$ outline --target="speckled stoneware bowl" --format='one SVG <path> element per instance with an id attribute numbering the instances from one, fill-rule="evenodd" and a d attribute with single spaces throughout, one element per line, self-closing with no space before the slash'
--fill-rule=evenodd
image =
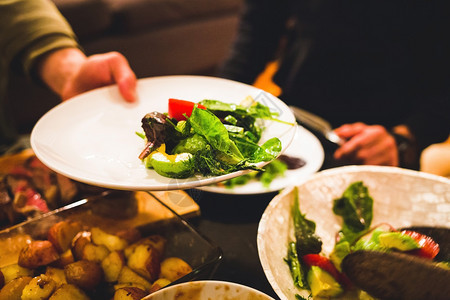
<path id="1" fill-rule="evenodd" d="M 334 215 L 332 211 L 332 201 L 341 195 L 351 182 L 362 181 L 368 188 L 370 194 L 374 200 L 374 208 L 373 225 L 386 222 L 397 228 L 412 225 L 425 225 L 450 227 L 450 179 L 425 173 L 391 167 L 363 166 L 347 166 L 319 172 L 298 187 L 300 210 L 310 219 L 316 222 L 316 233 L 323 239 L 323 253 L 330 253 L 334 246 L 335 236 L 341 226 L 340 218 Z M 283 259 L 287 253 L 288 241 L 293 239 L 293 228 L 290 209 L 294 198 L 295 187 L 289 187 L 283 191 L 272 200 L 263 215 L 259 225 L 257 238 L 259 257 L 265 273 L 274 290 L 281 299 L 295 299 L 295 294 L 306 296 L 310 293 L 297 289 L 294 285 L 287 265 Z"/>
<path id="2" fill-rule="evenodd" d="M 143 299 L 146 300 L 203 300 L 207 299 L 222 300 L 274 300 L 274 299 L 259 291 L 249 287 L 235 283 L 220 281 L 194 281 L 192 282 L 187 282 L 170 286 L 151 294 Z"/>

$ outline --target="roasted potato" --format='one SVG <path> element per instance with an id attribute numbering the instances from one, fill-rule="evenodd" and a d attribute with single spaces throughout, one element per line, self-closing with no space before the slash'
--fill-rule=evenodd
<path id="1" fill-rule="evenodd" d="M 71 248 L 72 241 L 77 234 L 82 230 L 82 225 L 78 222 L 61 221 L 51 226 L 49 230 L 47 235 L 47 239 L 51 242 L 59 253 L 62 253 L 66 251 Z"/>
<path id="2" fill-rule="evenodd" d="M 62 268 L 66 265 L 74 262 L 75 260 L 75 259 L 71 250 L 72 249 L 69 249 L 62 253 L 61 252 L 59 259 L 57 260 L 53 263 L 51 265 L 55 267 Z"/>
<path id="3" fill-rule="evenodd" d="M 117 236 L 112 234 L 110 234 L 97 227 L 92 227 L 91 230 L 92 238 L 92 242 L 96 244 L 97 245 L 104 245 L 110 251 L 122 250 L 126 248 L 128 245 L 128 241 Z"/>
<path id="4" fill-rule="evenodd" d="M 95 289 L 94 293 L 105 294 L 112 298 L 112 284 L 115 283 L 113 299 L 141 299 L 151 292 L 157 291 L 177 279 L 192 271 L 189 265 L 179 258 L 166 259 L 162 265 L 162 258 L 164 254 L 167 240 L 158 234 L 142 238 L 138 229 L 129 229 L 112 234 L 97 227 L 93 227 L 88 229 L 76 222 L 64 221 L 52 226 L 49 230 L 47 236 L 49 240 L 32 241 L 22 248 L 19 254 L 19 259 L 17 264 L 4 267 L 0 269 L 0 288 L 4 279 L 5 285 L 0 292 L 0 299 L 34 299 L 69 300 L 88 299 L 88 293 Z M 41 275 L 33 278 L 34 271 Z M 160 270 L 164 264 L 164 275 Z"/>
<path id="5" fill-rule="evenodd" d="M 126 287 L 135 287 L 139 288 L 143 290 L 146 290 L 145 286 L 142 285 L 137 283 L 129 282 L 127 283 L 119 283 L 114 285 L 114 290 L 115 290 Z"/>
<path id="6" fill-rule="evenodd" d="M 91 261 L 84 260 L 80 260 L 65 266 L 64 270 L 66 278 L 68 283 L 73 284 L 83 289 L 87 290 L 91 290 L 100 284 L 103 279 L 103 271 L 99 264 L 95 262 Z"/>
<path id="7" fill-rule="evenodd" d="M 114 294 L 114 300 L 139 300 L 148 295 L 148 292 L 137 287 L 122 287 L 124 288 L 117 289 Z"/>
<path id="8" fill-rule="evenodd" d="M 65 274 L 64 269 L 57 268 L 51 267 L 47 267 L 46 270 L 45 275 L 53 279 L 56 283 L 57 287 L 59 287 L 64 284 L 67 284 L 67 280 Z"/>
<path id="9" fill-rule="evenodd" d="M 33 269 L 43 266 L 47 265 L 54 262 L 59 259 L 59 254 L 56 249 L 50 241 L 46 240 L 36 240 L 38 241 L 33 241 L 23 248 L 21 250 L 19 254 L 18 263 L 21 266 L 26 268 Z"/>
<path id="10" fill-rule="evenodd" d="M 33 277 L 34 275 L 34 270 L 22 267 L 17 264 L 10 264 L 12 265 L 5 266 L 1 268 L 1 271 L 3 275 L 4 279 L 4 284 L 6 284 L 12 280 L 18 278 L 18 277 L 27 276 Z"/>
<path id="11" fill-rule="evenodd" d="M 89 243 L 91 242 L 91 232 L 87 231 L 80 231 L 74 238 L 72 242 L 72 246 L 71 249 L 73 256 L 75 260 L 79 260 L 82 259 L 84 246 Z"/>
<path id="12" fill-rule="evenodd" d="M 56 283 L 53 279 L 43 274 L 35 277 L 23 288 L 21 299 L 25 300 L 48 299 L 56 289 Z"/>
<path id="13" fill-rule="evenodd" d="M 102 268 L 104 273 L 104 278 L 106 282 L 116 282 L 118 279 L 121 270 L 126 264 L 125 258 L 123 252 L 119 251 L 113 251 L 109 253 L 109 254 L 101 263 Z"/>
<path id="14" fill-rule="evenodd" d="M 158 277 L 160 272 L 160 254 L 152 245 L 141 244 L 134 248 L 136 249 L 129 255 L 127 263 L 128 267 L 151 282 L 155 281 Z"/>
<path id="15" fill-rule="evenodd" d="M 160 278 L 153 282 L 153 283 L 151 287 L 149 292 L 151 293 L 155 292 L 160 289 L 170 284 L 172 282 L 166 278 Z"/>
<path id="16" fill-rule="evenodd" d="M 86 244 L 83 249 L 82 260 L 94 261 L 95 262 L 99 263 L 104 259 L 107 257 L 110 252 L 105 245 L 97 245 L 91 242 Z"/>
<path id="17" fill-rule="evenodd" d="M 134 228 L 126 228 L 128 229 L 121 230 L 116 233 L 116 235 L 120 238 L 125 240 L 130 244 L 134 243 L 141 239 L 142 237 L 141 233 L 138 229 Z"/>
<path id="18" fill-rule="evenodd" d="M 30 276 L 23 276 L 14 279 L 7 283 L 0 291 L 0 300 L 21 300 L 23 290 L 32 279 L 32 277 Z"/>
<path id="19" fill-rule="evenodd" d="M 176 257 L 170 257 L 165 259 L 161 262 L 161 266 L 160 277 L 162 278 L 166 278 L 172 282 L 188 274 L 188 273 L 192 272 L 192 269 L 190 265 L 180 258 Z"/>
<path id="20" fill-rule="evenodd" d="M 140 285 L 144 287 L 146 291 L 150 291 L 151 283 L 143 277 L 138 274 L 128 267 L 124 266 L 121 271 L 119 275 L 118 282 L 119 284 L 124 283 L 134 283 Z"/>
<path id="21" fill-rule="evenodd" d="M 65 284 L 56 289 L 56 290 L 49 299 L 50 300 L 88 300 L 90 299 L 83 290 L 72 284 Z"/>
<path id="22" fill-rule="evenodd" d="M 131 255 L 136 247 L 140 245 L 149 245 L 156 249 L 160 255 L 161 256 L 162 256 L 165 250 L 166 240 L 165 238 L 159 235 L 152 235 L 147 237 L 143 238 L 132 244 L 126 248 L 125 247 L 124 253 L 127 258 Z"/>

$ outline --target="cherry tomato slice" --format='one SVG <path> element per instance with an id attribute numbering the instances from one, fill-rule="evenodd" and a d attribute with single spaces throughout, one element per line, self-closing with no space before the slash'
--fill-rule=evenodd
<path id="1" fill-rule="evenodd" d="M 439 245 L 430 237 L 428 236 L 414 231 L 404 230 L 402 233 L 410 236 L 419 244 L 420 248 L 415 250 L 410 251 L 409 253 L 425 258 L 434 259 L 435 256 L 439 253 L 440 249 Z"/>
<path id="2" fill-rule="evenodd" d="M 174 118 L 178 121 L 185 120 L 186 120 L 185 114 L 189 118 L 191 114 L 194 107 L 196 103 L 190 101 L 171 98 L 170 98 L 168 102 L 168 113 L 169 117 Z M 205 109 L 206 109 L 206 107 L 200 104 L 198 104 L 198 108 Z"/>
<path id="3" fill-rule="evenodd" d="M 337 281 L 347 287 L 351 284 L 349 280 L 344 274 L 339 272 L 330 259 L 324 256 L 317 254 L 307 254 L 302 257 L 303 262 L 308 266 L 310 267 L 312 266 L 316 266 L 320 268 L 328 273 Z"/>

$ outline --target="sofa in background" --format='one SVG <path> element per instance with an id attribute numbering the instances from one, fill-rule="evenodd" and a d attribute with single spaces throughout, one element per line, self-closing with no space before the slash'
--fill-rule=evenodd
<path id="1" fill-rule="evenodd" d="M 238 22 L 239 15 L 243 0 L 53 0 L 72 26 L 79 39 L 87 55 L 112 51 L 118 51 L 125 55 L 139 78 L 154 76 L 187 74 L 194 75 L 213 75 L 217 67 L 223 60 L 229 50 Z M 28 133 L 40 117 L 48 110 L 60 102 L 59 98 L 41 86 L 34 84 L 19 76 L 12 76 L 9 89 L 8 100 L 17 126 L 21 133 Z"/>

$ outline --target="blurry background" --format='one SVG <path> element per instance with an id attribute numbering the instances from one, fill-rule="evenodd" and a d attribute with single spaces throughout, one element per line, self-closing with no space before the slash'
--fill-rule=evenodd
<path id="1" fill-rule="evenodd" d="M 237 28 L 239 16 L 244 0 L 74 0 L 52 0 L 71 24 L 87 55 L 112 51 L 118 51 L 125 55 L 138 78 L 167 75 L 213 75 L 228 53 Z M 26 78 L 17 74 L 11 74 L 8 99 L 16 125 L 21 133 L 29 133 L 39 118 L 47 111 L 60 102 L 57 96 L 43 87 L 32 83 Z M 431 173 L 450 177 L 450 139 L 444 143 L 433 145 L 424 151 L 421 161 L 421 170 Z M 281 90 L 271 82 L 271 78 L 277 67 L 276 61 L 268 66 L 265 72 L 256 80 L 255 85 L 277 96 Z"/>
<path id="2" fill-rule="evenodd" d="M 76 0 L 52 0 L 73 27 L 87 55 L 112 51 L 118 51 L 125 55 L 139 78 L 164 75 L 213 75 L 217 67 L 224 59 L 230 47 L 238 23 L 239 13 L 243 0 Z M 13 74 L 11 78 L 8 98 L 18 127 L 21 133 L 29 133 L 37 120 L 49 109 L 61 101 L 56 96 L 44 88 L 35 84 L 17 74 Z"/>

